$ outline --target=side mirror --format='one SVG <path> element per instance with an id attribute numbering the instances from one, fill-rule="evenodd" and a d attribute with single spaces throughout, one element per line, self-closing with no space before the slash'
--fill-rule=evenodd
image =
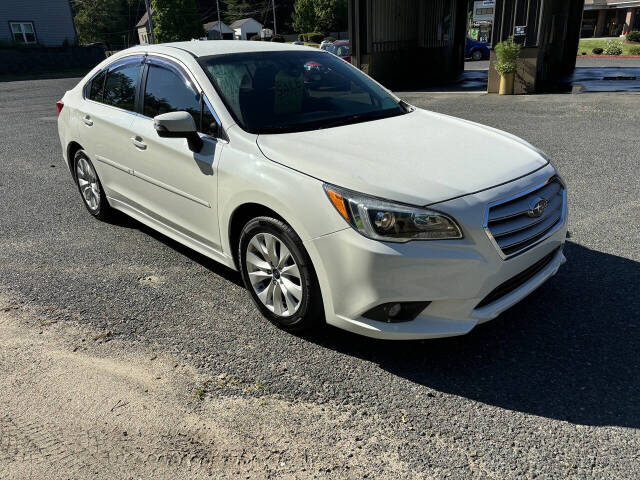
<path id="1" fill-rule="evenodd" d="M 154 117 L 154 127 L 159 136 L 165 138 L 186 138 L 190 150 L 197 153 L 201 151 L 203 144 L 202 140 L 198 134 L 192 115 L 185 111 L 177 111 L 163 114 Z"/>

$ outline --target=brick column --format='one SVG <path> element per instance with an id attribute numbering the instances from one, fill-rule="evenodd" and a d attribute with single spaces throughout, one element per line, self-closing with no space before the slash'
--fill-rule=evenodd
<path id="1" fill-rule="evenodd" d="M 635 10 L 634 8 L 629 8 L 626 13 L 625 26 L 624 24 L 623 31 L 623 36 L 626 36 L 631 30 L 634 24 Z"/>

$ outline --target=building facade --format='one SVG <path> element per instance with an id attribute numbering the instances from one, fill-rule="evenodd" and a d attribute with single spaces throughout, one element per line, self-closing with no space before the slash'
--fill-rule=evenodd
<path id="1" fill-rule="evenodd" d="M 0 0 L 0 42 L 10 45 L 38 45 L 48 47 L 58 47 L 64 45 L 73 45 L 78 41 L 69 0 Z"/>
<path id="2" fill-rule="evenodd" d="M 468 5 L 467 0 L 432 0 L 428 2 L 421 0 L 349 0 L 349 29 L 352 64 L 369 74 L 389 88 L 413 88 L 436 82 L 448 82 L 456 79 L 464 70 L 464 50 L 466 37 Z"/>
<path id="3" fill-rule="evenodd" d="M 626 36 L 631 30 L 640 30 L 640 0 L 631 1 L 629 0 L 585 0 L 584 11 L 581 33 L 581 38 L 602 37 L 609 37 Z"/>
<path id="4" fill-rule="evenodd" d="M 496 8 L 492 41 L 492 47 L 512 36 L 522 47 L 515 79 L 515 93 L 549 92 L 567 88 L 567 78 L 573 73 L 576 63 L 576 56 L 580 35 L 580 27 L 583 14 L 584 0 L 496 0 Z M 498 90 L 499 76 L 494 68 L 496 57 L 492 48 L 488 91 L 495 94 Z"/>
<path id="5" fill-rule="evenodd" d="M 214 21 L 213 22 L 205 23 L 203 26 L 207 36 L 207 39 L 212 40 L 234 40 L 234 30 L 224 23 L 225 22 Z"/>
<path id="6" fill-rule="evenodd" d="M 238 20 L 232 23 L 230 27 L 235 31 L 234 35 L 235 39 L 240 40 L 249 40 L 252 36 L 256 35 L 260 35 L 263 28 L 263 25 L 254 19 L 252 18 L 247 18 Z"/>
<path id="7" fill-rule="evenodd" d="M 495 10 L 495 0 L 475 0 L 473 5 L 472 20 L 470 31 L 471 38 L 483 42 L 488 43 L 491 37 Z"/>

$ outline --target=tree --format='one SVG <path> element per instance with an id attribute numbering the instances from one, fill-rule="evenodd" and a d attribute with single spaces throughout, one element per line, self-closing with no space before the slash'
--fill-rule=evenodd
<path id="1" fill-rule="evenodd" d="M 293 25 L 295 30 L 300 33 L 306 33 L 316 31 L 327 33 L 333 31 L 343 31 L 347 29 L 348 19 L 348 8 L 346 0 L 295 0 L 293 17 L 294 21 Z"/>
<path id="2" fill-rule="evenodd" d="M 196 6 L 195 0 L 152 0 L 153 10 L 153 16 L 154 34 L 156 42 L 160 43 L 187 40 L 204 36 L 204 32 L 199 13 Z"/>
<path id="3" fill-rule="evenodd" d="M 122 42 L 122 34 L 126 35 L 128 27 L 122 0 L 77 0 L 73 2 L 74 8 L 74 19 L 79 42 L 82 43 L 104 42 L 108 44 Z"/>
<path id="4" fill-rule="evenodd" d="M 305 33 L 314 31 L 316 24 L 316 16 L 314 4 L 315 0 L 296 0 L 294 5 L 293 22 L 294 31 L 301 33 Z"/>
<path id="5" fill-rule="evenodd" d="M 266 8 L 264 1 L 258 2 L 251 2 L 244 0 L 226 0 L 226 9 L 224 19 L 227 24 L 230 24 L 237 20 L 251 17 L 255 18 L 260 16 L 257 13 Z"/>
<path id="6" fill-rule="evenodd" d="M 346 0 L 315 0 L 314 2 L 316 19 L 315 22 L 315 30 L 326 33 L 333 31 L 342 31 L 347 29 L 348 19 L 348 8 Z"/>

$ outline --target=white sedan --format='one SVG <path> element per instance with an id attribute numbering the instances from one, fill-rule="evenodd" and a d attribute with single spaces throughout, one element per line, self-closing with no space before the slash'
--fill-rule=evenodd
<path id="1" fill-rule="evenodd" d="M 329 53 L 306 47 L 266 42 L 194 41 L 130 48 L 104 60 L 58 102 L 58 125 L 63 154 L 89 213 L 102 220 L 116 209 L 209 257 L 239 271 L 255 304 L 265 317 L 282 328 L 298 332 L 325 322 L 367 336 L 391 339 L 431 338 L 463 334 L 520 301 L 555 273 L 565 260 L 562 252 L 567 228 L 566 186 L 548 159 L 525 141 L 495 129 L 410 106 L 352 66 Z"/>

